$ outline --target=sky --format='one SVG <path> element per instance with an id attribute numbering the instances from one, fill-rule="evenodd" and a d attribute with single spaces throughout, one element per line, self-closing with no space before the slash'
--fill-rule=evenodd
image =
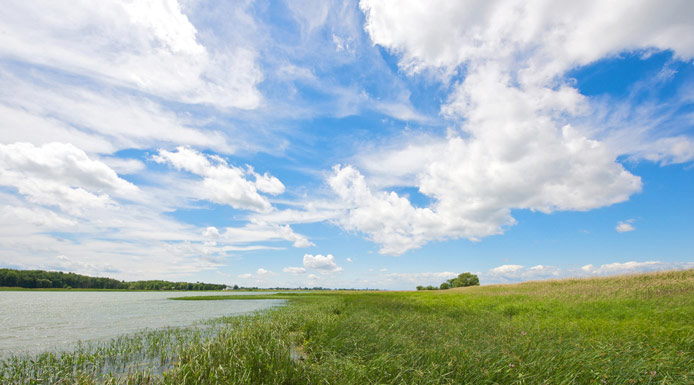
<path id="1" fill-rule="evenodd" d="M 482 284 L 694 268 L 694 2 L 687 0 L 601 1 L 489 0 L 469 1 L 305 0 L 301 1 L 125 0 L 7 0 L 0 10 L 0 267 L 67 271 L 127 280 L 158 279 L 237 284 L 241 286 L 412 289 L 417 285 L 436 285 L 462 272 L 477 273 Z"/>

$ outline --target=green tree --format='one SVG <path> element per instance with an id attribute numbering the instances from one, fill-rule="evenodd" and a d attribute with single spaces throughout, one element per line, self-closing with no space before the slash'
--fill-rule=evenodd
<path id="1" fill-rule="evenodd" d="M 477 286 L 480 284 L 479 279 L 476 275 L 469 272 L 459 274 L 456 278 L 448 280 L 447 283 L 452 287 L 458 287 Z"/>

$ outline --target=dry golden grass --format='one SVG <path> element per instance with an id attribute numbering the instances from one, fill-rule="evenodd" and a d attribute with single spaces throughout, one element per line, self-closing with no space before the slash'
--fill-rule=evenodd
<path id="1" fill-rule="evenodd" d="M 625 297 L 634 298 L 649 298 L 689 293 L 694 297 L 694 269 L 688 270 L 679 270 L 589 278 L 573 278 L 557 280 L 532 281 L 515 284 L 506 284 L 459 288 L 436 292 L 442 294 L 464 293 L 468 294 L 496 296 L 501 295 L 519 295 L 543 298 L 561 298 L 584 299 L 615 298 Z"/>

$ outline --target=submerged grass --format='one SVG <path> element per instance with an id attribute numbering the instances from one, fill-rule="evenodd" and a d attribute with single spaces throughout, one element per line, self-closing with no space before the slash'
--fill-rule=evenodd
<path id="1" fill-rule="evenodd" d="M 356 292 L 271 295 L 273 299 L 289 297 L 292 305 L 257 314 L 218 320 L 216 333 L 206 338 L 181 338 L 185 342 L 160 345 L 175 351 L 161 375 L 155 369 L 136 369 L 119 376 L 102 374 L 104 365 L 90 366 L 83 362 L 12 360 L 0 363 L 0 383 L 84 383 L 241 384 L 694 384 L 694 270 L 597 279 L 569 280 L 480 287 L 431 292 L 360 293 Z M 34 377 L 35 381 L 18 378 L 16 373 L 38 373 L 50 374 L 50 382 Z M 115 349 L 116 343 L 104 349 Z"/>

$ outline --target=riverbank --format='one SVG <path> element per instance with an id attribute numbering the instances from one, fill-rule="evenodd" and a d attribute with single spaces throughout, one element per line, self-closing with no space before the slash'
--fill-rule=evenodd
<path id="1" fill-rule="evenodd" d="M 90 377 L 89 373 L 63 371 L 67 383 L 103 381 L 130 383 L 201 384 L 216 383 L 243 384 L 514 384 L 694 384 L 694 274 L 693 270 L 594 279 L 581 279 L 466 288 L 432 292 L 393 292 L 365 293 L 359 292 L 288 294 L 271 295 L 276 299 L 290 297 L 290 305 L 256 314 L 225 319 L 218 333 L 209 338 L 177 348 L 180 353 L 162 375 L 133 372 L 121 377 Z M 48 364 L 41 373 L 56 373 Z"/>

